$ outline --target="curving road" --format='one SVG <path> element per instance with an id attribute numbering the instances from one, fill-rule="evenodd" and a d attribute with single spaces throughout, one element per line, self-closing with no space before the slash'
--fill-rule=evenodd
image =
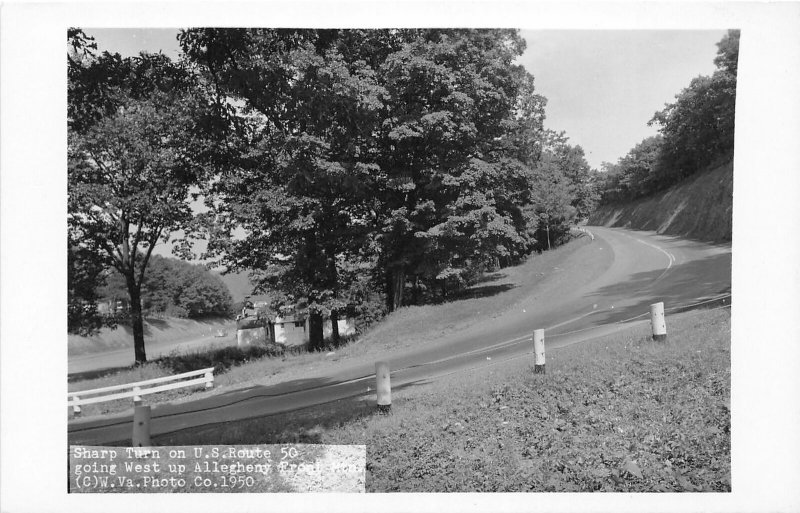
<path id="1" fill-rule="evenodd" d="M 505 313 L 439 340 L 431 345 L 385 356 L 392 370 L 392 386 L 394 390 L 423 383 L 444 375 L 480 366 L 496 364 L 532 351 L 530 334 L 534 328 L 546 328 L 546 346 L 550 350 L 617 331 L 637 322 L 649 322 L 649 304 L 663 300 L 668 312 L 731 294 L 731 245 L 715 245 L 647 232 L 589 226 L 593 241 L 569 255 L 533 293 Z M 193 427 L 285 412 L 342 399 L 369 394 L 374 382 L 374 362 L 357 362 L 345 367 L 272 386 L 258 386 L 227 392 L 190 402 L 155 406 L 152 411 L 151 434 L 156 435 Z M 131 434 L 131 413 L 73 421 L 68 424 L 68 443 L 90 445 L 129 444 Z"/>

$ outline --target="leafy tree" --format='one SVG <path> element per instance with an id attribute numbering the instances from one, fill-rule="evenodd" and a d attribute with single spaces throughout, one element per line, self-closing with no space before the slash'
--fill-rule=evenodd
<path id="1" fill-rule="evenodd" d="M 717 43 L 718 51 L 714 62 L 720 72 L 726 73 L 736 78 L 738 70 L 738 59 L 740 34 L 740 30 L 729 30 L 725 36 Z"/>
<path id="2" fill-rule="evenodd" d="M 173 295 L 173 304 L 181 307 L 189 318 L 199 318 L 214 315 L 226 315 L 230 313 L 232 304 L 232 299 L 227 288 L 220 278 L 212 274 L 203 265 L 191 265 L 175 261 L 179 276 Z"/>
<path id="3" fill-rule="evenodd" d="M 657 189 L 662 179 L 659 174 L 659 170 L 663 139 L 659 134 L 644 139 L 633 148 L 615 164 L 605 163 L 605 177 L 602 198 L 604 202 L 628 200 L 646 195 Z"/>
<path id="4" fill-rule="evenodd" d="M 537 164 L 553 132 L 544 129 L 545 111 L 547 99 L 535 92 L 534 77 L 523 69 L 520 68 L 518 81 L 519 87 L 513 117 L 505 122 L 507 127 L 507 133 L 502 139 L 504 143 L 504 153 L 509 157 L 517 160 L 526 166 L 532 167 Z"/>
<path id="5" fill-rule="evenodd" d="M 93 37 L 89 36 L 80 28 L 69 28 L 67 32 L 68 46 L 68 51 L 67 55 L 68 63 L 68 72 L 74 73 L 80 70 L 86 61 L 94 58 L 94 50 L 98 49 Z"/>
<path id="6" fill-rule="evenodd" d="M 312 349 L 322 346 L 322 315 L 329 312 L 333 318 L 348 304 L 342 274 L 344 265 L 368 258 L 368 228 L 374 215 L 374 198 L 368 191 L 377 170 L 369 155 L 382 89 L 375 84 L 374 74 L 362 60 L 349 61 L 334 43 L 334 33 L 326 31 L 257 30 L 222 30 L 204 29 L 184 32 L 180 40 L 187 55 L 203 66 L 208 81 L 219 85 L 219 90 L 243 106 L 237 111 L 228 111 L 227 142 L 239 150 L 220 171 L 209 193 L 219 229 L 209 247 L 230 271 L 252 269 L 260 291 L 270 287 L 284 292 L 283 301 L 288 304 L 307 303 L 310 319 Z M 228 235 L 237 227 L 245 231 L 245 238 L 234 240 Z"/>
<path id="7" fill-rule="evenodd" d="M 73 239 L 69 236 L 67 245 L 68 263 L 68 332 L 81 335 L 92 335 L 109 323 L 105 317 L 99 313 L 96 302 L 98 298 L 97 289 L 105 283 L 104 268 L 90 257 L 85 250 L 79 247 Z M 68 28 L 68 69 L 71 76 L 82 67 L 83 63 L 94 56 L 93 52 L 97 47 L 96 42 L 79 28 Z"/>
<path id="8" fill-rule="evenodd" d="M 665 109 L 656 113 L 650 123 L 659 125 L 659 130 L 663 137 L 662 155 L 660 159 L 660 186 L 664 186 L 686 177 L 702 169 L 719 157 L 733 151 L 739 31 L 731 30 L 718 44 L 718 53 L 715 63 L 718 68 L 711 77 L 705 76 L 696 77 L 676 98 L 676 102 L 666 105 Z"/>
<path id="9" fill-rule="evenodd" d="M 429 283 L 438 283 L 442 290 L 442 296 L 446 296 L 449 283 L 458 288 L 467 285 L 487 267 L 493 267 L 496 259 L 507 259 L 525 252 L 527 244 L 524 231 L 525 223 L 520 201 L 515 197 L 526 195 L 527 177 L 525 170 L 518 162 L 508 160 L 493 164 L 474 158 L 461 173 L 449 175 L 443 179 L 442 185 L 454 198 L 447 203 L 446 215 L 442 221 L 423 232 L 418 232 L 417 237 L 426 243 L 426 257 L 417 268 L 417 273 Z"/>
<path id="10" fill-rule="evenodd" d="M 105 53 L 97 59 L 70 73 L 68 172 L 68 223 L 71 236 L 83 253 L 105 267 L 114 268 L 125 277 L 130 303 L 136 363 L 146 362 L 142 314 L 141 291 L 147 265 L 155 244 L 188 222 L 192 216 L 188 203 L 190 187 L 198 181 L 198 169 L 191 160 L 199 142 L 194 137 L 191 98 L 184 95 L 190 80 L 165 57 L 143 55 L 129 60 Z M 84 96 L 79 91 L 93 91 Z"/>
<path id="11" fill-rule="evenodd" d="M 601 182 L 603 202 L 630 200 L 666 188 L 732 154 L 734 145 L 735 104 L 738 61 L 739 31 L 731 29 L 717 45 L 719 50 L 714 61 L 718 69 L 710 76 L 698 76 L 676 96 L 676 101 L 666 105 L 664 109 L 656 113 L 648 124 L 659 126 L 659 136 L 647 138 L 638 144 L 615 164 L 605 163 L 606 172 Z"/>
<path id="12" fill-rule="evenodd" d="M 175 300 L 183 277 L 180 271 L 181 267 L 176 260 L 164 258 L 158 255 L 153 255 L 149 263 L 142 286 L 142 305 L 144 314 L 150 316 L 187 317 L 187 312 Z"/>
<path id="13" fill-rule="evenodd" d="M 513 61 L 524 50 L 524 41 L 513 30 L 297 30 L 191 29 L 179 35 L 184 53 L 199 71 L 215 112 L 219 139 L 224 141 L 225 160 L 215 163 L 216 174 L 207 189 L 209 252 L 231 271 L 251 270 L 261 288 L 283 291 L 275 306 L 307 303 L 311 318 L 311 348 L 321 344 L 321 315 L 369 305 L 365 311 L 380 312 L 373 305 L 380 282 L 388 311 L 402 306 L 408 281 L 416 292 L 467 284 L 480 270 L 502 258 L 509 262 L 530 250 L 533 242 L 527 206 L 532 198 L 528 168 L 540 155 L 544 99 L 534 93 L 533 78 Z"/>
<path id="14" fill-rule="evenodd" d="M 570 193 L 571 185 L 564 172 L 556 155 L 546 153 L 533 171 L 531 179 L 531 189 L 533 193 L 532 204 L 538 223 L 537 238 L 546 241 L 546 249 L 551 249 L 553 244 L 567 233 L 576 216 L 576 209 L 571 205 L 572 197 Z"/>
<path id="15" fill-rule="evenodd" d="M 381 232 L 377 238 L 381 246 L 380 266 L 385 275 L 387 306 L 390 311 L 403 305 L 407 276 L 412 275 L 415 284 L 420 278 L 431 286 L 438 280 L 460 279 L 475 262 L 481 247 L 486 250 L 479 259 L 490 260 L 518 252 L 525 244 L 515 222 L 521 219 L 521 204 L 502 211 L 515 202 L 514 196 L 504 196 L 518 177 L 501 173 L 501 160 L 513 150 L 518 155 L 522 150 L 514 147 L 513 128 L 519 142 L 524 134 L 516 118 L 523 94 L 532 93 L 532 81 L 513 60 L 524 50 L 524 42 L 514 30 L 423 30 L 404 33 L 406 39 L 398 50 L 388 55 L 378 71 L 381 83 L 388 92 L 379 142 L 380 150 L 378 162 L 389 179 L 380 194 L 384 211 Z M 461 191 L 460 187 L 472 179 L 487 186 L 484 191 Z M 526 96 L 530 112 L 534 111 L 534 101 Z M 492 250 L 485 243 L 492 238 L 497 243 Z M 484 234 L 473 237 L 470 232 L 477 229 Z"/>
<path id="16" fill-rule="evenodd" d="M 571 206 L 575 209 L 577 219 L 586 219 L 595 207 L 598 198 L 598 194 L 591 179 L 592 170 L 585 157 L 584 151 L 580 145 L 570 145 L 566 136 L 563 132 L 559 133 L 549 131 L 545 135 L 545 152 L 549 153 L 549 159 L 554 161 L 568 184 L 568 191 Z"/>
<path id="17" fill-rule="evenodd" d="M 95 334 L 102 328 L 115 326 L 115 318 L 104 315 L 98 311 L 97 302 L 99 298 L 98 288 L 104 285 L 105 279 L 105 271 L 102 265 L 90 256 L 85 254 L 86 250 L 75 243 L 68 243 L 68 332 L 74 334 L 88 336 Z"/>
<path id="18" fill-rule="evenodd" d="M 147 315 L 198 318 L 210 316 L 225 316 L 231 314 L 232 300 L 228 288 L 217 275 L 213 274 L 203 264 L 193 264 L 172 258 L 167 258 L 154 254 L 150 259 L 141 292 L 143 314 Z M 104 286 L 98 290 L 98 296 L 105 299 L 114 300 L 128 296 L 126 280 L 119 272 L 113 271 L 109 275 Z"/>

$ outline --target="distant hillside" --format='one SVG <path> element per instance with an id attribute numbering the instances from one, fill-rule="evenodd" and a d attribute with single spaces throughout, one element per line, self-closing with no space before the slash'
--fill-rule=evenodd
<path id="1" fill-rule="evenodd" d="M 234 273 L 224 274 L 214 271 L 227 286 L 231 294 L 234 303 L 242 301 L 244 297 L 252 295 L 252 290 L 253 286 L 250 282 L 247 272 Z"/>
<path id="2" fill-rule="evenodd" d="M 227 286 L 231 294 L 234 304 L 243 301 L 245 297 L 249 296 L 252 301 L 260 301 L 269 299 L 269 295 L 264 294 L 256 295 L 252 294 L 253 286 L 248 276 L 248 272 L 230 273 L 224 275 L 216 271 L 214 271 Z"/>
<path id="3" fill-rule="evenodd" d="M 614 204 L 602 205 L 590 216 L 588 224 L 612 227 L 626 227 L 635 229 L 652 230 L 662 234 L 676 235 L 713 242 L 731 242 L 732 235 L 733 161 L 731 160 L 719 166 L 692 176 L 686 180 L 666 190 L 647 197 L 622 204 Z"/>

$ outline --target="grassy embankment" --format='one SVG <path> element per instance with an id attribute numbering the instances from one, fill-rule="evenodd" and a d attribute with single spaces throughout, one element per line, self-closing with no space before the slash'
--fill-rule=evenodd
<path id="1" fill-rule="evenodd" d="M 589 244 L 588 237 L 581 237 L 555 250 L 530 257 L 526 262 L 488 275 L 479 283 L 443 304 L 401 308 L 348 344 L 332 349 L 335 354 L 296 352 L 273 358 L 265 348 L 254 347 L 242 351 L 235 347 L 219 348 L 202 348 L 152 361 L 142 366 L 116 370 L 88 379 L 70 379 L 69 391 L 85 390 L 145 380 L 216 365 L 214 389 L 208 392 L 191 389 L 180 389 L 147 396 L 147 404 L 193 399 L 243 386 L 264 385 L 300 378 L 321 368 L 332 369 L 342 365 L 368 360 L 395 351 L 430 343 L 438 339 L 469 328 L 485 318 L 499 315 L 533 292 L 549 278 L 558 279 L 569 270 L 574 274 L 590 272 L 579 252 Z M 118 400 L 85 406 L 82 413 L 84 417 L 133 409 L 130 400 Z M 592 265 L 603 265 L 595 259 Z"/>
<path id="2" fill-rule="evenodd" d="M 160 319 L 147 318 L 144 325 L 146 342 L 152 344 L 175 343 L 203 338 L 207 338 L 210 342 L 219 343 L 218 335 L 222 333 L 227 341 L 235 341 L 236 323 L 231 319 L 217 318 L 198 320 L 174 318 Z M 70 357 L 88 355 L 111 350 L 119 350 L 130 348 L 132 355 L 132 329 L 128 326 L 119 326 L 114 329 L 102 329 L 100 333 L 94 336 L 86 337 L 72 334 L 68 335 L 68 353 Z"/>
<path id="3" fill-rule="evenodd" d="M 394 391 L 392 415 L 378 415 L 373 400 L 340 401 L 321 407 L 275 416 L 197 428 L 154 438 L 154 445 L 288 443 L 367 444 L 367 490 L 374 492 L 403 491 L 423 492 L 556 491 L 730 491 L 730 311 L 722 310 L 683 313 L 668 318 L 670 337 L 664 344 L 650 341 L 648 325 L 548 353 L 547 375 L 534 375 L 530 356 L 446 377 L 426 386 Z"/>

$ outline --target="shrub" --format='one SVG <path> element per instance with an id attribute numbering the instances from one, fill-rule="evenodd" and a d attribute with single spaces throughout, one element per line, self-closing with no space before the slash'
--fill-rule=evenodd
<path id="1" fill-rule="evenodd" d="M 210 350 L 200 350 L 189 353 L 181 354 L 175 352 L 158 360 L 159 364 L 176 374 L 213 366 L 216 374 L 222 373 L 234 366 L 267 357 L 282 356 L 285 350 L 279 345 L 252 345 L 244 347 L 231 346 Z"/>

